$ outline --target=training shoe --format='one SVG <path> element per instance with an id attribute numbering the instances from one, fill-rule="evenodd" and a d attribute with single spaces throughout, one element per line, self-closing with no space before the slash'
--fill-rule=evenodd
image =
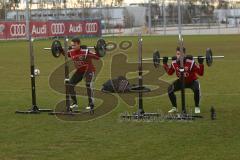
<path id="1" fill-rule="evenodd" d="M 89 110 L 92 108 L 89 106 L 88 106 L 84 109 Z"/>
<path id="2" fill-rule="evenodd" d="M 90 105 L 88 106 L 84 109 L 89 110 L 90 114 L 94 114 L 94 105 Z"/>
<path id="3" fill-rule="evenodd" d="M 74 104 L 70 105 L 70 110 L 73 111 L 77 111 L 78 109 L 78 105 L 77 104 Z"/>
<path id="4" fill-rule="evenodd" d="M 169 113 L 173 113 L 178 111 L 176 107 L 172 107 L 172 109 L 167 112 Z"/>
<path id="5" fill-rule="evenodd" d="M 94 105 L 91 105 L 90 108 L 90 114 L 93 115 L 94 113 Z"/>
<path id="6" fill-rule="evenodd" d="M 200 113 L 200 107 L 195 107 L 195 113 L 198 114 Z"/>

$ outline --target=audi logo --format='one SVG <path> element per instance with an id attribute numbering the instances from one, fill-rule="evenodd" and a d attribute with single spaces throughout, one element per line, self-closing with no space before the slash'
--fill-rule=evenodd
<path id="1" fill-rule="evenodd" d="M 10 35 L 13 36 L 25 36 L 26 32 L 26 25 L 24 24 L 12 24 L 10 27 Z"/>
<path id="2" fill-rule="evenodd" d="M 0 24 L 0 33 L 2 33 L 4 31 L 5 27 L 5 25 L 4 24 Z"/>
<path id="3" fill-rule="evenodd" d="M 64 34 L 65 30 L 65 26 L 64 23 L 53 23 L 51 26 L 51 30 L 52 34 Z"/>
<path id="4" fill-rule="evenodd" d="M 86 23 L 86 33 L 96 33 L 98 31 L 98 27 L 97 23 Z"/>

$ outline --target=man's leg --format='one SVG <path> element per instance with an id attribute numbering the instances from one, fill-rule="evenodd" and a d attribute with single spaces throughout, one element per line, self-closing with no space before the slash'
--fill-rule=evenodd
<path id="1" fill-rule="evenodd" d="M 77 83 L 79 83 L 82 79 L 84 75 L 84 73 L 80 73 L 76 71 L 72 76 L 70 79 L 69 84 L 69 92 L 71 96 L 72 102 L 73 104 L 77 104 L 77 101 L 75 89 L 74 89 Z"/>
<path id="2" fill-rule="evenodd" d="M 94 107 L 94 103 L 93 88 L 94 74 L 94 72 L 87 72 L 85 76 L 86 80 L 86 85 L 88 98 L 89 106 L 92 110 Z"/>
<path id="3" fill-rule="evenodd" d="M 181 84 L 179 79 L 175 81 L 168 87 L 168 95 L 173 107 L 172 110 L 168 111 L 171 112 L 177 111 L 177 103 L 176 96 L 174 92 L 180 90 Z"/>
<path id="4" fill-rule="evenodd" d="M 193 81 L 190 88 L 193 90 L 194 94 L 195 108 L 195 113 L 200 113 L 200 109 L 199 106 L 201 93 L 200 90 L 200 84 L 198 80 L 194 80 L 196 81 Z"/>

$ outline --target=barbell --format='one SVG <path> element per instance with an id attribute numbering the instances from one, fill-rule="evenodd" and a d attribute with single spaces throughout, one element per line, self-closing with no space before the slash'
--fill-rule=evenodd
<path id="1" fill-rule="evenodd" d="M 210 66 L 212 65 L 214 57 L 215 58 L 224 58 L 224 56 L 213 56 L 212 50 L 209 48 L 207 48 L 206 53 L 206 55 L 204 56 L 199 57 L 205 59 L 206 59 L 206 62 L 207 66 L 211 67 Z M 155 68 L 158 68 L 160 63 L 160 60 L 163 60 L 162 56 L 161 58 L 160 55 L 159 51 L 155 51 L 153 54 L 153 58 L 145 58 L 141 60 L 145 61 L 149 61 L 152 60 Z M 172 60 L 172 57 L 168 57 L 168 59 Z M 192 57 L 193 59 L 197 59 L 198 57 Z"/>
<path id="2" fill-rule="evenodd" d="M 106 52 L 111 50 L 111 46 L 107 47 L 107 45 L 104 39 L 99 39 L 97 42 L 96 46 L 92 47 L 89 47 L 84 45 L 80 46 L 80 48 L 85 49 L 95 49 L 97 55 L 98 53 L 99 57 L 104 57 L 106 53 Z M 64 53 L 64 50 L 62 46 L 60 41 L 58 40 L 54 40 L 51 45 L 51 48 L 44 48 L 44 50 L 51 50 L 53 56 L 56 58 L 60 57 L 60 55 Z M 70 50 L 71 48 L 72 47 L 67 48 Z"/>

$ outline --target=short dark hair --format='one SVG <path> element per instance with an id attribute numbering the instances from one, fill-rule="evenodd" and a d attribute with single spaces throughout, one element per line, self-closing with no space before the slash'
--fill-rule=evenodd
<path id="1" fill-rule="evenodd" d="M 186 51 L 186 48 L 184 46 L 183 48 L 183 52 L 185 55 Z M 179 45 L 176 49 L 176 51 L 181 51 Z"/>
<path id="2" fill-rule="evenodd" d="M 81 42 L 79 37 L 73 37 L 71 41 L 75 43 L 76 42 L 79 44 Z"/>

